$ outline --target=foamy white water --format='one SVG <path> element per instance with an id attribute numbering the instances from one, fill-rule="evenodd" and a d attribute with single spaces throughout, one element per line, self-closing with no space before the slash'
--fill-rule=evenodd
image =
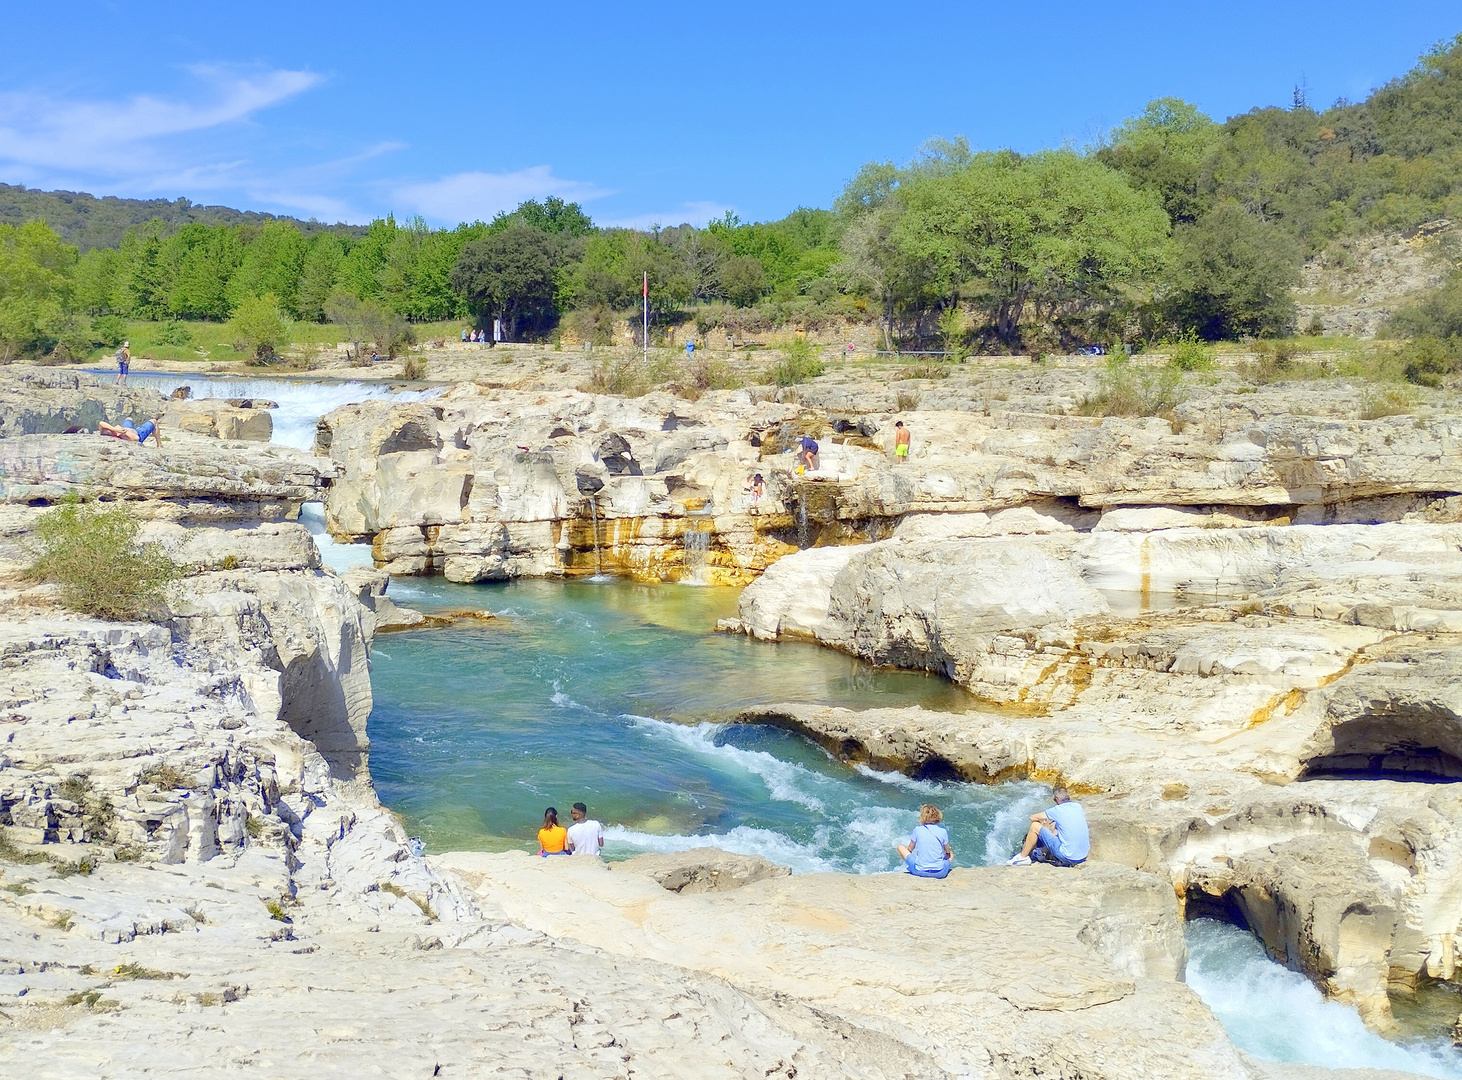
<path id="1" fill-rule="evenodd" d="M 1264 1060 L 1339 1068 L 1389 1069 L 1448 1080 L 1462 1077 L 1462 1054 L 1442 1040 L 1407 1043 L 1392 1042 L 1367 1029 L 1355 1009 L 1326 999 L 1304 976 L 1272 961 L 1252 934 L 1216 920 L 1201 919 L 1190 922 L 1186 928 L 1189 956 L 1186 980 L 1215 1014 L 1234 1043 L 1242 1049 Z"/>
<path id="2" fill-rule="evenodd" d="M 320 417 L 340 406 L 368 400 L 418 401 L 441 394 L 441 388 L 409 391 L 394 391 L 384 384 L 358 381 L 316 381 L 261 377 L 238 378 L 154 373 L 134 373 L 129 376 L 129 385 L 154 389 L 166 395 L 184 384 L 191 388 L 193 398 L 261 398 L 276 402 L 279 407 L 271 411 L 273 423 L 272 443 L 307 450 L 313 446 L 316 424 Z"/>
<path id="3" fill-rule="evenodd" d="M 371 544 L 347 544 L 338 542 L 331 537 L 326 529 L 323 503 L 309 502 L 302 505 L 299 520 L 311 533 L 324 564 L 337 572 L 342 572 L 356 565 L 365 564 L 374 565 Z"/>

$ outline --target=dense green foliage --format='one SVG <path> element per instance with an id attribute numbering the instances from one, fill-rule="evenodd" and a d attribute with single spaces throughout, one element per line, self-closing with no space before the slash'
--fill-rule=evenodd
<path id="1" fill-rule="evenodd" d="M 745 223 L 730 212 L 705 227 L 597 228 L 579 205 L 552 198 L 447 230 L 385 217 L 364 228 L 334 227 L 177 202 L 104 199 L 0 186 L 0 360 L 48 352 L 69 356 L 116 342 L 122 319 L 231 321 L 245 347 L 261 356 L 279 347 L 277 325 L 337 321 L 351 340 L 393 354 L 410 338 L 409 323 L 502 319 L 509 337 L 546 338 L 562 326 L 584 340 L 604 343 L 638 326 L 641 291 L 646 275 L 652 337 L 689 318 L 698 332 L 742 339 L 779 326 L 806 329 L 881 317 L 886 346 L 1043 351 L 1099 343 L 1285 336 L 1295 330 L 1294 289 L 1304 260 L 1338 237 L 1415 228 L 1441 217 L 1462 219 L 1462 40 L 1461 35 L 1426 54 L 1415 69 L 1353 105 L 1256 109 L 1219 124 L 1178 98 L 1158 98 L 1088 151 L 975 153 L 964 139 L 930 141 L 904 166 L 887 161 L 865 164 L 828 210 L 800 208 L 778 221 Z M 1441 343 L 1413 362 L 1419 377 L 1432 377 L 1451 341 L 1462 340 L 1462 278 L 1396 316 L 1391 332 Z M 179 325 L 177 348 L 191 340 Z"/>
<path id="2" fill-rule="evenodd" d="M 62 240 L 84 252 L 97 247 L 117 247 L 128 228 L 157 219 L 174 228 L 193 223 L 208 225 L 259 225 L 272 220 L 293 223 L 308 236 L 327 230 L 353 237 L 365 231 L 359 227 L 341 224 L 332 225 L 219 206 L 195 205 L 186 198 L 141 200 L 111 196 L 97 197 L 81 192 L 32 190 L 20 185 L 0 184 L 0 223 L 16 224 L 43 219 L 56 230 Z"/>
<path id="3" fill-rule="evenodd" d="M 176 577 L 177 567 L 156 544 L 139 545 L 136 540 L 140 522 L 124 508 L 105 509 L 73 500 L 40 516 L 32 533 L 38 550 L 28 572 L 37 580 L 58 585 L 61 602 L 73 610 L 106 619 L 135 619 L 160 599 L 166 586 Z"/>

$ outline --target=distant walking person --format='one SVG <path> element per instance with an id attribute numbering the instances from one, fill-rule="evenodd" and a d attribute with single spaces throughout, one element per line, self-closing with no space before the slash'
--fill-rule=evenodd
<path id="1" fill-rule="evenodd" d="M 545 810 L 543 827 L 538 831 L 538 837 L 540 844 L 540 856 L 558 855 L 565 854 L 566 830 L 559 825 L 556 808 L 550 807 Z"/>
<path id="2" fill-rule="evenodd" d="M 903 421 L 898 421 L 896 425 L 895 452 L 895 463 L 906 463 L 909 457 L 911 438 L 909 429 L 904 425 Z"/>
<path id="3" fill-rule="evenodd" d="M 588 818 L 586 805 L 580 801 L 572 805 L 571 816 L 574 822 L 567 830 L 567 850 L 574 855 L 600 857 L 604 841 L 604 829 L 599 821 Z"/>
<path id="4" fill-rule="evenodd" d="M 908 873 L 915 876 L 942 879 L 948 875 L 952 867 L 953 854 L 946 829 L 942 825 L 942 813 L 936 806 L 926 804 L 921 807 L 920 822 L 912 831 L 907 844 L 895 845 Z"/>
<path id="5" fill-rule="evenodd" d="M 126 386 L 131 360 L 128 341 L 124 341 L 115 354 L 115 359 L 118 366 L 118 373 L 114 378 L 114 385 L 119 384 Z"/>
<path id="6" fill-rule="evenodd" d="M 1068 789 L 1058 785 L 1053 792 L 1053 805 L 1046 810 L 1030 815 L 1031 823 L 1021 851 L 1009 860 L 1009 865 L 1018 866 L 1029 865 L 1033 862 L 1044 862 L 1058 866 L 1069 867 L 1079 865 L 1087 859 L 1090 849 L 1088 825 L 1083 811 L 1079 804 L 1071 801 Z"/>

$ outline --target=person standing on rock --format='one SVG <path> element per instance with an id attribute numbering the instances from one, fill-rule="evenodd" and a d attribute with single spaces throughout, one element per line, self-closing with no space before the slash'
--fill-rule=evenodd
<path id="1" fill-rule="evenodd" d="M 1008 865 L 1017 866 L 1029 865 L 1037 861 L 1065 867 L 1080 865 L 1088 856 L 1090 848 L 1088 826 L 1083 809 L 1070 799 L 1069 790 L 1064 786 L 1056 786 L 1053 792 L 1053 805 L 1046 810 L 1031 815 L 1031 823 L 1021 851 L 1009 860 Z"/>
<path id="2" fill-rule="evenodd" d="M 543 827 L 538 831 L 538 837 L 540 844 L 540 856 L 568 854 L 565 849 L 567 831 L 559 825 L 556 808 L 550 807 L 545 810 Z"/>
<path id="3" fill-rule="evenodd" d="M 921 807 L 919 825 L 915 826 L 906 844 L 895 845 L 908 873 L 915 876 L 942 879 L 948 875 L 952 867 L 953 853 L 949 843 L 947 830 L 942 826 L 942 813 L 936 806 L 926 804 Z"/>
<path id="4" fill-rule="evenodd" d="M 126 387 L 130 364 L 130 357 L 129 342 L 124 341 L 114 356 L 118 366 L 118 374 L 114 378 L 114 385 L 120 384 Z"/>
<path id="5" fill-rule="evenodd" d="M 573 855 L 599 857 L 601 853 L 604 841 L 604 831 L 601 823 L 596 820 L 588 818 L 586 804 L 577 802 L 572 805 L 571 814 L 574 824 L 567 829 L 567 849 Z"/>
<path id="6" fill-rule="evenodd" d="M 896 463 L 900 464 L 907 463 L 910 451 L 911 436 L 909 430 L 901 420 L 895 424 L 896 434 L 894 451 Z"/>

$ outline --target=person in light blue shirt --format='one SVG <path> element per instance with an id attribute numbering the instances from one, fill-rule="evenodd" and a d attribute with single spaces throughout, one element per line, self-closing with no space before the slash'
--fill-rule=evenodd
<path id="1" fill-rule="evenodd" d="M 1021 851 L 1008 861 L 1011 866 L 1029 865 L 1037 861 L 1065 867 L 1077 866 L 1089 856 L 1090 846 L 1088 825 L 1082 808 L 1071 800 L 1068 788 L 1058 785 L 1053 792 L 1053 805 L 1044 811 L 1031 815 L 1031 823 Z"/>
<path id="2" fill-rule="evenodd" d="M 948 875 L 952 866 L 953 853 L 948 841 L 948 833 L 942 825 L 942 813 L 936 806 L 925 804 L 921 808 L 919 825 L 915 826 L 906 844 L 896 845 L 896 849 L 903 860 L 908 873 L 915 876 L 942 879 Z"/>

